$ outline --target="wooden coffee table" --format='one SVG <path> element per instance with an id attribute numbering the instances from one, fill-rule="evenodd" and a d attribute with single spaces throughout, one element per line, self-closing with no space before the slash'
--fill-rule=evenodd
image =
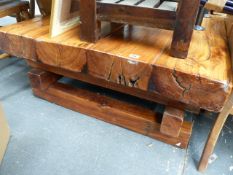
<path id="1" fill-rule="evenodd" d="M 79 35 L 80 28 L 79 26 L 55 38 L 49 38 L 49 18 L 36 18 L 31 20 L 5 27 L 0 29 L 0 48 L 8 53 L 26 59 L 28 63 L 33 69 L 29 74 L 33 90 L 36 95 L 47 100 L 97 118 L 126 128 L 151 137 L 182 148 L 187 148 L 192 130 L 192 122 L 185 121 L 183 111 L 186 110 L 196 112 L 200 109 L 216 112 L 220 112 L 232 89 L 231 85 L 232 81 L 231 66 L 226 34 L 225 24 L 224 20 L 212 18 L 203 20 L 207 31 L 194 31 L 193 37 L 187 59 L 179 59 L 169 56 L 169 49 L 172 37 L 172 32 L 167 30 L 128 26 L 122 27 L 117 26 L 112 28 L 106 24 L 102 33 L 102 37 L 96 44 L 85 42 L 80 40 Z M 62 76 L 67 77 L 136 97 L 153 102 L 157 102 L 167 106 L 165 110 L 163 119 L 152 110 L 107 97 L 103 95 L 79 89 L 65 85 L 57 81 Z M 177 136 L 170 134 L 175 132 Z"/>

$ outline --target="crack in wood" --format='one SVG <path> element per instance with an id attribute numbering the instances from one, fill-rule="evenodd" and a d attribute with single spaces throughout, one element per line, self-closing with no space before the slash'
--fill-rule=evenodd
<path id="1" fill-rule="evenodd" d="M 122 60 L 120 63 L 121 71 L 121 73 L 118 77 L 118 83 L 122 85 L 127 86 L 127 85 L 124 73 L 122 64 Z"/>
<path id="2" fill-rule="evenodd" d="M 183 86 L 182 82 L 179 80 L 179 78 L 176 73 L 176 71 L 177 70 L 173 69 L 172 76 L 174 79 L 177 85 L 183 90 L 182 95 L 184 98 L 184 95 L 190 91 L 192 87 L 191 83 L 187 88 L 184 84 Z"/>
<path id="3" fill-rule="evenodd" d="M 114 63 L 114 59 L 113 59 L 111 64 L 110 71 L 109 71 L 107 80 L 110 81 L 111 75 L 112 75 L 112 71 L 115 61 Z"/>
<path id="4" fill-rule="evenodd" d="M 58 66 L 59 67 L 63 66 L 61 64 L 61 60 L 60 62 L 58 58 L 60 57 L 61 59 L 62 55 L 62 47 L 58 46 L 57 49 L 58 47 L 58 54 L 56 58 L 56 63 Z"/>
<path id="5" fill-rule="evenodd" d="M 129 82 L 129 86 L 132 87 L 138 87 L 138 82 L 140 78 L 138 77 L 134 78 L 130 78 Z"/>
<path id="6" fill-rule="evenodd" d="M 127 85 L 125 78 L 126 77 L 122 74 L 118 76 L 118 79 L 117 83 L 125 86 Z"/>

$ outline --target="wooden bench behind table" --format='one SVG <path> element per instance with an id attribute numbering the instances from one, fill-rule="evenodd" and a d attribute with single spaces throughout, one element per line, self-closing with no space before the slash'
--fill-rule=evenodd
<path id="1" fill-rule="evenodd" d="M 231 114 L 233 115 L 233 92 L 231 92 L 231 95 L 230 95 L 228 100 L 224 106 L 221 112 L 220 112 L 210 133 L 203 152 L 202 154 L 201 161 L 200 159 L 198 170 L 203 172 L 204 171 L 205 171 L 208 165 L 209 159 L 214 150 L 215 146 L 217 143 L 219 136 L 226 121 L 230 113 Z M 227 31 L 227 36 L 230 49 L 232 65 L 233 68 L 233 17 L 229 15 L 228 18 L 225 19 Z M 232 68 L 232 71 L 233 73 L 233 69 Z"/>

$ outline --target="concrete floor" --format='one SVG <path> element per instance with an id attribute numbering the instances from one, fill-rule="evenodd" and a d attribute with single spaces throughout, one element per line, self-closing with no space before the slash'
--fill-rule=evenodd
<path id="1" fill-rule="evenodd" d="M 9 123 L 11 130 L 11 137 L 8 149 L 0 169 L 0 175 L 42 175 L 40 174 L 53 175 L 149 175 L 153 174 L 164 175 L 194 175 L 199 174 L 196 169 L 197 162 L 198 162 L 210 129 L 216 116 L 193 116 L 195 120 L 194 129 L 188 150 L 182 150 L 130 131 L 95 119 L 53 104 L 38 98 L 34 97 L 31 91 L 27 75 L 29 69 L 24 61 L 14 58 L 9 59 L 0 61 L 0 100 L 3 104 Z M 232 138 L 233 126 L 233 121 L 230 117 L 224 128 L 213 156 L 216 158 L 204 174 L 209 175 L 228 175 L 233 174 L 233 142 Z M 8 18 L 5 22 L 11 22 Z"/>

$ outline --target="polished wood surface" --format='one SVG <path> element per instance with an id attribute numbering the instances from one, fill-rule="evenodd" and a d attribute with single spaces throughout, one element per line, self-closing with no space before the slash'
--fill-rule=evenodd
<path id="1" fill-rule="evenodd" d="M 111 35 L 102 34 L 102 39 L 95 44 L 93 44 L 81 41 L 78 34 L 81 29 L 78 27 L 59 36 L 51 39 L 49 35 L 48 19 L 42 19 L 37 18 L 32 20 L 6 27 L 0 29 L 0 48 L 11 54 L 54 67 L 62 68 L 62 69 L 103 80 L 107 83 L 109 82 L 134 89 L 137 89 L 171 99 L 185 105 L 217 112 L 221 110 L 231 91 L 231 67 L 226 34 L 225 21 L 221 19 L 210 18 L 203 21 L 207 31 L 194 31 L 193 37 L 187 59 L 179 59 L 169 56 L 169 49 L 173 32 L 165 30 L 140 27 L 125 26 L 112 31 Z"/>
<path id="2" fill-rule="evenodd" d="M 164 142 L 175 146 L 181 148 L 187 148 L 191 134 L 192 130 L 192 122 L 184 122 L 181 128 L 180 135 L 177 137 L 166 136 L 160 132 L 160 122 L 161 118 L 159 114 L 155 113 L 154 107 L 145 106 L 145 107 L 125 101 L 120 100 L 113 97 L 104 95 L 100 93 L 92 91 L 90 89 L 82 87 L 83 88 L 76 87 L 70 86 L 72 85 L 57 82 L 56 80 L 59 79 L 59 75 L 54 74 L 41 70 L 35 69 L 29 72 L 29 77 L 31 81 L 32 88 L 35 95 L 54 103 L 88 115 L 96 118 L 100 120 L 123 127 L 136 132 Z M 129 95 L 126 99 L 130 99 Z"/>
<path id="3" fill-rule="evenodd" d="M 49 19 L 45 19 L 42 23 L 40 19 L 41 18 L 34 18 L 34 19 L 12 25 L 17 27 L 7 26 L 0 29 L 5 29 L 12 32 L 4 39 L 2 37 L 0 44 L 1 49 L 4 50 L 12 55 L 25 58 L 25 57 L 29 57 L 35 59 L 37 58 L 36 53 L 34 38 L 39 36 L 44 35 L 49 33 Z M 25 39 L 22 39 L 21 35 L 25 35 Z M 1 35 L 4 36 L 3 32 Z M 8 44 L 3 44 L 5 43 L 10 43 Z"/>
<path id="4" fill-rule="evenodd" d="M 229 114 L 233 114 L 233 92 L 232 90 L 231 94 L 226 103 L 224 106 L 223 110 L 220 112 L 210 133 L 203 152 L 200 160 L 198 170 L 202 172 L 204 172 L 207 168 L 209 161 L 209 159 L 213 152 L 218 140 L 220 134 L 227 119 L 229 115 Z M 227 35 L 228 41 L 230 47 L 229 49 L 231 53 L 231 58 L 233 61 L 233 17 L 231 16 L 230 16 L 226 18 L 223 18 L 226 22 Z M 232 69 L 231 74 L 233 71 Z"/>

